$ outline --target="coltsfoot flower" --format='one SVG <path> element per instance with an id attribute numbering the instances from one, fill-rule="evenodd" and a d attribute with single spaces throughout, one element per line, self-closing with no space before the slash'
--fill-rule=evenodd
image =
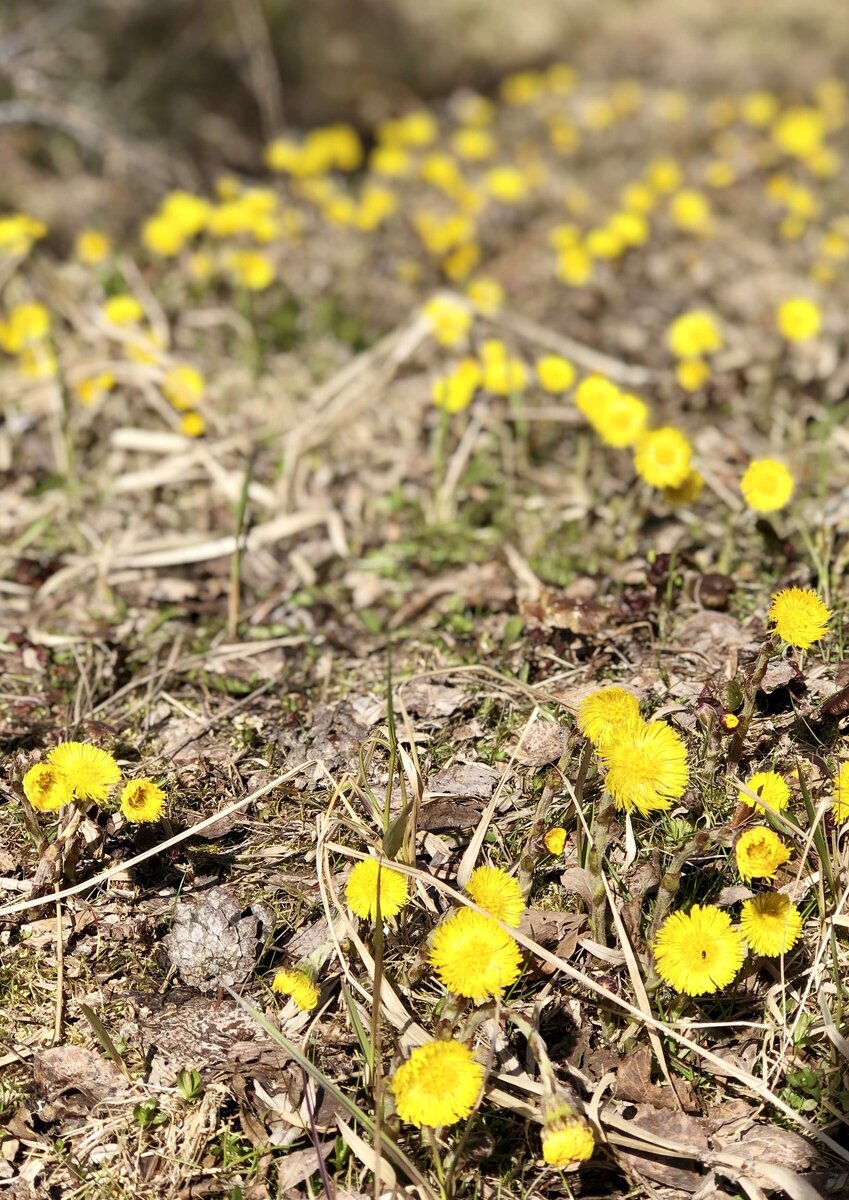
<path id="1" fill-rule="evenodd" d="M 562 1104 L 546 1115 L 541 1137 L 544 1162 L 550 1165 L 562 1169 L 588 1160 L 592 1157 L 595 1147 L 594 1133 L 588 1123 L 567 1104 Z"/>
<path id="2" fill-rule="evenodd" d="M 746 953 L 744 941 L 739 932 L 734 929 L 729 915 L 716 907 L 695 904 L 688 913 L 677 912 L 668 917 L 660 927 L 654 945 L 654 954 L 657 971 L 661 978 L 677 991 L 693 996 L 715 992 L 730 983 L 739 971 Z"/>
<path id="3" fill-rule="evenodd" d="M 788 952 L 797 941 L 801 933 L 802 921 L 800 912 L 787 896 L 776 892 L 766 892 L 744 902 L 741 913 L 740 924 L 741 934 L 751 949 L 758 955 L 775 956 Z"/>
<path id="4" fill-rule="evenodd" d="M 605 784 L 619 809 L 627 811 L 637 810 L 644 815 L 648 812 L 669 809 L 671 801 L 681 797 L 686 789 L 688 778 L 686 747 L 678 734 L 663 722 L 646 723 L 641 721 L 628 723 L 620 727 L 599 753 L 599 761 L 606 773 Z"/>
<path id="5" fill-rule="evenodd" d="M 296 967 L 291 968 L 282 968 L 277 971 L 272 982 L 272 990 L 283 995 L 290 996 L 301 1011 L 311 1011 L 317 1006 L 320 994 L 311 975 L 306 971 Z"/>
<path id="6" fill-rule="evenodd" d="M 434 1041 L 413 1049 L 408 1059 L 398 1067 L 388 1084 L 394 1094 L 396 1110 L 403 1121 L 416 1126 L 436 1127 L 453 1124 L 469 1116 L 479 1096 L 484 1077 L 483 1066 L 474 1059 L 470 1049 L 462 1043 L 455 1041 Z"/>
<path id="7" fill-rule="evenodd" d="M 407 879 L 403 874 L 393 869 L 384 861 L 373 858 L 368 858 L 356 864 L 352 870 L 346 886 L 346 898 L 349 908 L 360 918 L 375 920 L 377 916 L 379 886 L 380 914 L 382 919 L 393 918 L 407 902 L 408 894 Z"/>
<path id="8" fill-rule="evenodd" d="M 444 921 L 434 932 L 429 957 L 438 977 L 449 992 L 471 998 L 478 1004 L 490 996 L 500 997 L 520 975 L 522 958 L 518 944 L 497 922 L 470 909 L 462 908 Z"/>
<path id="9" fill-rule="evenodd" d="M 791 297 L 781 303 L 777 312 L 776 321 L 779 332 L 787 341 L 798 342 L 811 339 L 819 333 L 822 322 L 822 315 L 818 305 L 804 297 Z"/>
<path id="10" fill-rule="evenodd" d="M 841 823 L 849 819 L 849 759 L 840 765 L 835 780 L 831 810 L 836 822 Z"/>
<path id="11" fill-rule="evenodd" d="M 73 788 L 64 772 L 47 762 L 39 762 L 32 766 L 23 777 L 23 790 L 32 807 L 40 811 L 55 811 L 73 800 L 74 796 Z"/>
<path id="12" fill-rule="evenodd" d="M 565 846 L 567 833 L 565 828 L 561 827 L 551 827 L 545 833 L 543 839 L 544 844 L 549 853 L 554 856 L 558 856 L 563 853 Z"/>
<path id="13" fill-rule="evenodd" d="M 783 777 L 773 770 L 754 773 L 746 782 L 747 789 L 759 796 L 764 805 L 776 810 L 782 810 L 787 806 L 790 796 L 790 789 Z M 738 802 L 745 804 L 752 808 L 757 807 L 755 803 L 742 789 L 738 794 Z"/>
<path id="14" fill-rule="evenodd" d="M 122 790 L 121 801 L 121 811 L 126 820 L 136 823 L 157 821 L 162 811 L 165 800 L 165 792 L 149 778 L 140 778 L 127 782 Z"/>
<path id="15" fill-rule="evenodd" d="M 674 488 L 680 486 L 688 476 L 691 469 L 692 447 L 686 436 L 672 426 L 665 426 L 644 434 L 637 443 L 634 463 L 638 473 L 649 486 L 660 488 Z"/>
<path id="16" fill-rule="evenodd" d="M 589 739 L 598 750 L 603 750 L 613 736 L 622 726 L 632 722 L 640 722 L 641 718 L 638 700 L 633 694 L 622 688 L 613 686 L 595 691 L 586 697 L 581 703 L 578 710 L 578 725 L 582 734 Z"/>
<path id="17" fill-rule="evenodd" d="M 740 487 L 747 506 L 754 511 L 764 513 L 776 511 L 785 506 L 793 495 L 795 485 L 792 475 L 782 463 L 772 459 L 765 458 L 751 461 L 740 482 Z"/>
<path id="18" fill-rule="evenodd" d="M 793 587 L 785 589 L 773 596 L 768 615 L 780 639 L 797 648 L 807 649 L 825 636 L 831 612 L 814 590 Z"/>
<path id="19" fill-rule="evenodd" d="M 512 926 L 518 926 L 525 908 L 525 900 L 518 881 L 501 869 L 482 865 L 474 870 L 465 889 L 476 904 L 498 920 Z"/>
<path id="20" fill-rule="evenodd" d="M 735 848 L 735 856 L 741 878 L 746 881 L 756 878 L 773 879 L 779 866 L 790 859 L 790 850 L 775 832 L 767 827 L 758 826 L 744 831 L 738 839 Z"/>
<path id="21" fill-rule="evenodd" d="M 116 761 L 111 754 L 91 744 L 72 741 L 62 743 L 51 750 L 47 757 L 47 762 L 61 771 L 77 799 L 101 802 L 106 800 L 110 791 L 120 780 L 120 770 Z"/>

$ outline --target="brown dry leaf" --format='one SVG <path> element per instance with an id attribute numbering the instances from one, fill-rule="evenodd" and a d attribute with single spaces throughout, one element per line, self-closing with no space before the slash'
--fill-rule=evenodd
<path id="1" fill-rule="evenodd" d="M 770 1178 L 757 1172 L 758 1160 L 768 1163 L 789 1168 L 795 1172 L 815 1170 L 824 1166 L 823 1158 L 805 1138 L 791 1130 L 765 1124 L 757 1124 L 738 1141 L 724 1140 L 721 1133 L 714 1134 L 714 1143 L 731 1153 L 742 1152 L 753 1164 L 752 1175 L 762 1187 L 772 1186 Z"/>
<path id="2" fill-rule="evenodd" d="M 584 868 L 574 867 L 568 869 L 561 874 L 560 883 L 565 891 L 578 894 L 587 904 L 591 904 L 593 899 L 593 880 L 591 874 Z"/>
<path id="3" fill-rule="evenodd" d="M 559 760 L 567 747 L 569 735 L 567 730 L 557 723 L 550 721 L 538 720 L 529 728 L 515 752 L 516 761 L 522 766 L 533 767 L 541 767 Z"/>
<path id="4" fill-rule="evenodd" d="M 499 774 L 494 768 L 479 762 L 457 763 L 441 770 L 431 777 L 428 789 L 431 796 L 441 796 L 448 797 L 461 796 L 471 799 L 489 799 L 499 779 Z"/>
<path id="5" fill-rule="evenodd" d="M 804 688 L 804 679 L 797 667 L 787 660 L 774 660 L 768 666 L 758 690 L 768 695 L 784 687 Z"/>
<path id="6" fill-rule="evenodd" d="M 398 690 L 407 712 L 423 721 L 429 721 L 448 717 L 466 704 L 469 698 L 467 693 L 462 689 L 424 681 L 411 683 Z"/>
<path id="7" fill-rule="evenodd" d="M 553 951 L 561 957 L 568 959 L 575 951 L 580 933 L 586 922 L 585 914 L 535 908 L 528 908 L 523 913 L 519 928 L 521 932 L 532 938 L 542 946 Z"/>
<path id="8" fill-rule="evenodd" d="M 669 1087 L 656 1084 L 651 1082 L 652 1051 L 649 1045 L 640 1045 L 624 1059 L 617 1072 L 617 1080 L 614 1093 L 617 1099 L 626 1100 L 660 1109 L 678 1110 L 679 1105 Z M 673 1084 L 678 1100 L 686 1112 L 695 1113 L 700 1111 L 694 1090 L 687 1080 L 673 1078 Z"/>
<path id="9" fill-rule="evenodd" d="M 279 1166 L 277 1181 L 277 1188 L 280 1193 L 298 1186 L 318 1171 L 318 1158 L 319 1152 L 325 1160 L 334 1148 L 334 1141 L 328 1141 L 300 1150 L 291 1152 L 282 1159 Z"/>
<path id="10" fill-rule="evenodd" d="M 616 1155 L 636 1176 L 688 1193 L 694 1193 L 702 1186 L 705 1177 L 692 1160 L 660 1157 L 653 1154 L 651 1144 L 653 1136 L 699 1149 L 709 1150 L 708 1139 L 700 1122 L 684 1113 L 661 1110 L 648 1104 L 642 1104 L 637 1107 L 636 1115 L 629 1124 L 639 1128 L 645 1135 L 647 1145 L 645 1153 L 631 1149 L 617 1148 Z"/>
<path id="11" fill-rule="evenodd" d="M 749 643 L 751 635 L 738 620 L 727 614 L 707 609 L 700 609 L 675 631 L 675 640 L 677 644 L 704 657 L 712 671 L 718 671 L 730 661 L 734 661 L 736 653 Z"/>
<path id="12" fill-rule="evenodd" d="M 517 601 L 519 614 L 527 626 L 535 628 L 566 630 L 574 634 L 590 635 L 599 633 L 610 625 L 613 614 L 612 609 L 595 601 L 574 598 L 561 590 L 545 588 L 533 596 L 519 596 Z"/>

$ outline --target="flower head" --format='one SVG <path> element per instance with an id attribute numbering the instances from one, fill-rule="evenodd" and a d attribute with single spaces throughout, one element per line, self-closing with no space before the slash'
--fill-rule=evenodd
<path id="1" fill-rule="evenodd" d="M 545 832 L 543 839 L 544 844 L 549 853 L 556 857 L 562 854 L 565 847 L 566 837 L 566 830 L 562 827 L 552 827 Z"/>
<path id="2" fill-rule="evenodd" d="M 618 728 L 599 753 L 599 760 L 606 773 L 605 786 L 615 801 L 617 808 L 629 811 L 636 809 L 644 815 L 651 811 L 668 809 L 672 801 L 683 796 L 688 780 L 686 747 L 677 733 L 663 722 L 646 723 L 641 721 L 627 723 Z"/>
<path id="3" fill-rule="evenodd" d="M 781 639 L 794 647 L 807 649 L 825 636 L 831 612 L 813 589 L 787 588 L 773 596 L 768 615 Z"/>
<path id="4" fill-rule="evenodd" d="M 697 359 L 720 350 L 723 345 L 723 336 L 712 314 L 704 310 L 693 310 L 680 314 L 669 326 L 666 336 L 669 349 L 677 359 Z"/>
<path id="5" fill-rule="evenodd" d="M 635 395 L 617 390 L 606 402 L 587 414 L 587 418 L 595 431 L 604 443 L 615 448 L 624 448 L 634 445 L 646 431 L 649 418 L 649 410 L 645 402 Z"/>
<path id="6" fill-rule="evenodd" d="M 849 759 L 840 765 L 835 780 L 831 810 L 836 822 L 842 822 L 849 819 Z"/>
<path id="7" fill-rule="evenodd" d="M 553 395 L 559 395 L 569 390 L 576 378 L 575 368 L 571 362 L 559 355 L 546 355 L 537 360 L 535 367 L 538 381 L 544 391 Z"/>
<path id="8" fill-rule="evenodd" d="M 310 974 L 306 970 L 295 968 L 283 968 L 277 971 L 272 982 L 272 990 L 280 994 L 291 996 L 298 1008 L 304 1011 L 311 1011 L 317 1006 L 319 997 L 319 990 Z"/>
<path id="9" fill-rule="evenodd" d="M 774 831 L 767 827 L 758 826 L 745 830 L 738 839 L 735 848 L 736 861 L 741 878 L 747 880 L 758 878 L 773 879 L 778 867 L 790 858 L 790 850 Z"/>
<path id="10" fill-rule="evenodd" d="M 603 750 L 614 734 L 625 724 L 641 721 L 639 703 L 633 694 L 619 687 L 609 687 L 593 692 L 582 701 L 578 710 L 578 725 L 582 734 L 589 739 L 598 750 Z"/>
<path id="11" fill-rule="evenodd" d="M 164 395 L 175 409 L 182 411 L 194 409 L 203 398 L 205 390 L 205 381 L 203 375 L 194 367 L 188 364 L 180 364 L 167 371 L 163 380 L 162 389 Z"/>
<path id="12" fill-rule="evenodd" d="M 710 379 L 712 374 L 711 366 L 704 360 L 700 358 L 689 358 L 681 360 L 676 366 L 675 373 L 677 382 L 682 389 L 691 393 L 700 391 Z"/>
<path id="13" fill-rule="evenodd" d="M 462 1043 L 453 1041 L 432 1041 L 413 1049 L 408 1059 L 398 1067 L 390 1081 L 390 1087 L 394 1095 L 396 1109 L 400 1118 L 411 1125 L 434 1127 L 453 1124 L 469 1116 L 479 1096 L 484 1077 L 483 1066 L 474 1059 L 470 1049 Z"/>
<path id="14" fill-rule="evenodd" d="M 91 744 L 76 742 L 64 742 L 52 749 L 47 756 L 47 762 L 64 774 L 75 797 L 81 800 L 105 801 L 112 787 L 120 781 L 120 770 L 116 761 L 109 753 Z"/>
<path id="15" fill-rule="evenodd" d="M 144 316 L 144 309 L 136 297 L 128 293 L 122 293 L 113 296 L 106 301 L 102 307 L 102 313 L 108 323 L 112 325 L 119 326 L 134 324 L 142 320 Z"/>
<path id="16" fill-rule="evenodd" d="M 586 377 L 578 384 L 574 396 L 575 405 L 586 419 L 590 420 L 592 415 L 608 405 L 619 393 L 617 386 L 603 376 L 594 374 Z"/>
<path id="17" fill-rule="evenodd" d="M 140 778 L 127 782 L 122 790 L 121 801 L 121 811 L 126 820 L 136 823 L 151 822 L 159 819 L 165 800 L 165 792 L 148 778 Z"/>
<path id="18" fill-rule="evenodd" d="M 64 773 L 56 767 L 46 762 L 39 762 L 30 768 L 23 777 L 23 790 L 32 807 L 40 811 L 55 811 L 73 800 L 73 789 Z"/>
<path id="19" fill-rule="evenodd" d="M 664 498 L 670 505 L 677 506 L 693 504 L 698 498 L 704 486 L 704 478 L 696 468 L 691 469 L 681 484 L 676 487 L 667 487 L 663 489 Z"/>
<path id="20" fill-rule="evenodd" d="M 635 466 L 638 473 L 650 486 L 660 488 L 680 487 L 691 471 L 692 446 L 687 438 L 678 430 L 669 425 L 643 434 L 637 443 L 635 457 Z"/>
<path id="21" fill-rule="evenodd" d="M 378 886 L 379 890 L 380 915 L 382 919 L 394 917 L 406 903 L 408 896 L 407 879 L 403 874 L 391 868 L 383 861 L 376 858 L 368 858 L 356 864 L 350 874 L 346 887 L 346 899 L 349 907 L 357 916 L 373 920 L 377 919 L 378 897 Z"/>
<path id="22" fill-rule="evenodd" d="M 733 927 L 730 916 L 716 907 L 695 904 L 688 913 L 677 912 L 668 917 L 660 927 L 654 945 L 654 955 L 658 973 L 663 980 L 678 991 L 690 995 L 699 995 L 715 992 L 730 983 L 737 973 L 745 956 L 745 945 L 741 936 Z"/>
<path id="23" fill-rule="evenodd" d="M 424 312 L 433 335 L 440 344 L 446 346 L 455 346 L 465 341 L 473 320 L 472 314 L 467 304 L 452 297 L 439 295 L 435 297 L 426 304 Z"/>
<path id="24" fill-rule="evenodd" d="M 764 805 L 776 810 L 782 810 L 787 806 L 790 795 L 789 787 L 783 777 L 774 771 L 766 771 L 753 774 L 746 782 L 747 790 L 759 796 Z M 738 794 L 738 802 L 753 808 L 757 805 L 742 789 Z"/>
<path id="25" fill-rule="evenodd" d="M 776 956 L 789 951 L 799 938 L 803 926 L 800 912 L 787 896 L 776 892 L 766 892 L 744 902 L 741 913 L 740 928 L 743 938 L 757 955 Z"/>
<path id="26" fill-rule="evenodd" d="M 786 340 L 795 342 L 809 340 L 818 334 L 822 323 L 822 316 L 819 306 L 805 297 L 791 297 L 782 302 L 777 310 L 776 321 L 779 332 Z"/>
<path id="27" fill-rule="evenodd" d="M 592 1130 L 586 1121 L 572 1110 L 568 1104 L 562 1104 L 546 1115 L 541 1137 L 544 1162 L 550 1165 L 562 1169 L 591 1158 L 595 1148 L 595 1140 Z"/>
<path id="28" fill-rule="evenodd" d="M 497 919 L 511 926 L 518 926 L 525 908 L 525 900 L 518 881 L 499 868 L 480 866 L 473 871 L 465 889 L 476 904 Z"/>
<path id="29" fill-rule="evenodd" d="M 771 512 L 783 508 L 792 496 L 794 489 L 794 480 L 787 468 L 781 463 L 773 459 L 765 458 L 751 461 L 740 482 L 740 487 L 747 506 L 757 512 Z"/>
<path id="30" fill-rule="evenodd" d="M 499 997 L 519 976 L 521 968 L 521 954 L 518 944 L 497 922 L 470 909 L 463 908 L 453 914 L 437 928 L 433 935 L 429 958 L 440 980 L 447 989 L 455 994 L 469 997 L 479 1004 L 489 996 Z"/>

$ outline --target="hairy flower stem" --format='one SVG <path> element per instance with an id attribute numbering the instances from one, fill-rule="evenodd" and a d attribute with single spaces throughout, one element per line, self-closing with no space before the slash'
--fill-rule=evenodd
<path id="1" fill-rule="evenodd" d="M 592 899 L 589 916 L 592 937 L 601 945 L 607 945 L 607 902 L 603 874 L 603 866 L 606 849 L 615 819 L 615 804 L 605 792 L 595 813 L 591 829 L 591 845 L 587 862 L 587 868 L 592 878 Z"/>
<path id="2" fill-rule="evenodd" d="M 764 678 L 770 659 L 775 651 L 775 639 L 770 635 L 763 644 L 744 684 L 744 703 L 739 722 L 730 744 L 727 762 L 727 768 L 729 772 L 733 771 L 739 763 L 754 711 L 758 690 Z"/>

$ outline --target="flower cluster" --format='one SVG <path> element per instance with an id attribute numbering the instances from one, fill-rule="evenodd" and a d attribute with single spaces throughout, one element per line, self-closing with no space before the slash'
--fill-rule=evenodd
<path id="1" fill-rule="evenodd" d="M 56 811 L 73 802 L 106 804 L 113 790 L 121 779 L 121 771 L 113 755 L 90 743 L 64 742 L 53 748 L 44 760 L 33 765 L 24 775 L 23 788 L 25 796 L 34 809 L 41 811 Z M 134 823 L 154 821 L 160 817 L 165 801 L 165 792 L 149 778 L 139 778 L 126 781 L 121 794 L 120 809 L 126 820 Z"/>

